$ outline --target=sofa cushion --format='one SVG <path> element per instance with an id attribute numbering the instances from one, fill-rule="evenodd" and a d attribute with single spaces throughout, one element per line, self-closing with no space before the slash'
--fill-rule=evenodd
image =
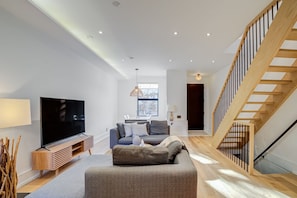
<path id="1" fill-rule="evenodd" d="M 145 143 L 153 145 L 158 145 L 163 140 L 169 136 L 167 135 L 151 135 L 147 136 L 142 136 L 141 139 L 143 139 Z M 133 143 L 133 137 L 131 136 L 129 137 L 125 137 L 121 138 L 118 140 L 118 144 L 127 145 L 129 145 Z"/>
<path id="2" fill-rule="evenodd" d="M 169 136 L 167 135 L 148 135 L 150 136 L 145 136 L 141 138 L 143 139 L 145 143 L 153 145 L 157 145 L 158 144 L 163 140 Z"/>
<path id="3" fill-rule="evenodd" d="M 131 136 L 129 137 L 124 137 L 119 139 L 118 142 L 119 144 L 126 145 L 132 144 L 133 140 L 133 137 Z"/>
<path id="4" fill-rule="evenodd" d="M 133 124 L 132 127 L 132 132 L 133 136 L 140 136 L 138 137 L 146 136 L 148 135 L 147 128 L 147 124 Z"/>
<path id="5" fill-rule="evenodd" d="M 115 145 L 112 150 L 113 162 L 114 165 L 153 165 L 164 164 L 168 163 L 168 148 L 164 147 L 158 147 L 150 146 L 146 147 L 136 146 L 133 145 L 131 146 Z"/>
<path id="6" fill-rule="evenodd" d="M 125 123 L 124 125 L 125 133 L 125 137 L 131 137 L 133 133 L 132 130 L 132 124 L 128 123 Z"/>
<path id="7" fill-rule="evenodd" d="M 157 120 L 153 120 L 151 121 L 150 130 L 150 134 L 153 135 L 164 135 L 169 134 L 168 129 L 168 124 L 166 120 L 162 121 Z"/>
<path id="8" fill-rule="evenodd" d="M 183 145 L 179 142 L 181 141 L 174 141 L 168 144 L 170 145 L 167 146 L 168 150 L 169 154 L 168 152 L 168 162 L 170 163 L 174 163 L 175 158 L 177 154 L 181 152 L 182 148 Z"/>
<path id="9" fill-rule="evenodd" d="M 124 124 L 122 123 L 117 123 L 117 127 L 120 135 L 120 137 L 125 137 L 125 131 Z"/>

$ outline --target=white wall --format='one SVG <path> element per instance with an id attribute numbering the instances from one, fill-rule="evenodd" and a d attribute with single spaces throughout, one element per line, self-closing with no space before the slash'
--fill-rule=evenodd
<path id="1" fill-rule="evenodd" d="M 18 154 L 17 165 L 17 169 L 19 176 L 19 185 L 36 176 L 39 172 L 31 170 L 31 152 L 40 147 L 40 115 L 39 98 L 42 96 L 85 100 L 86 126 L 86 133 L 93 135 L 97 141 L 108 136 L 107 129 L 113 126 L 116 121 L 117 113 L 117 81 L 114 77 L 100 69 L 100 65 L 96 65 L 91 62 L 87 61 L 79 54 L 67 45 L 44 32 L 16 17 L 0 7 L 0 22 L 1 26 L 0 37 L 0 98 L 26 98 L 31 100 L 31 107 L 32 125 L 21 127 L 17 127 L 4 129 L 0 129 L 0 138 L 4 137 L 15 138 L 22 136 Z M 39 20 L 43 19 L 44 25 L 48 25 L 47 28 L 56 28 L 65 38 L 70 36 L 43 16 L 35 16 Z M 91 53 L 88 50 L 84 53 Z"/>
<path id="2" fill-rule="evenodd" d="M 278 110 L 272 117 L 260 130 L 255 137 L 255 156 L 257 156 L 268 146 L 284 131 L 297 119 L 297 109 L 296 105 L 297 97 L 297 89 L 288 99 Z M 297 146 L 296 142 L 297 138 L 297 124 L 280 140 L 281 141 L 274 146 L 268 153 L 267 158 L 280 166 L 297 174 L 297 156 L 296 154 Z"/>
<path id="3" fill-rule="evenodd" d="M 220 94 L 226 79 L 230 68 L 230 66 L 227 66 L 221 69 L 210 77 L 209 81 L 209 85 L 210 95 L 209 101 L 210 115 L 212 121 L 212 114 L 214 110 L 216 103 Z M 212 122 L 210 125 L 210 134 L 212 134 Z"/>
<path id="4" fill-rule="evenodd" d="M 119 123 L 124 121 L 124 117 L 123 116 L 127 114 L 131 117 L 136 117 L 137 113 L 137 97 L 133 97 L 129 95 L 132 90 L 135 86 L 135 79 L 132 79 L 128 80 L 119 80 L 118 83 L 118 96 L 119 94 L 118 101 L 118 119 Z M 155 83 L 159 84 L 159 115 L 158 117 L 154 117 L 151 119 L 156 119 L 165 120 L 167 119 L 166 114 L 167 116 L 167 105 L 166 100 L 167 102 L 166 87 L 166 77 L 156 77 L 138 76 L 138 83 Z"/>
<path id="5" fill-rule="evenodd" d="M 211 94 L 210 102 L 211 114 L 213 111 L 219 96 L 221 92 L 226 79 L 229 71 L 230 70 L 230 66 L 225 66 L 227 67 L 224 67 L 211 76 L 210 79 L 209 84 L 210 82 L 210 96 Z"/>
<path id="6" fill-rule="evenodd" d="M 176 105 L 177 111 L 174 113 L 175 119 L 177 115 L 181 115 L 181 120 L 187 120 L 187 75 L 186 71 L 174 70 L 167 70 L 167 104 L 172 105 Z"/>

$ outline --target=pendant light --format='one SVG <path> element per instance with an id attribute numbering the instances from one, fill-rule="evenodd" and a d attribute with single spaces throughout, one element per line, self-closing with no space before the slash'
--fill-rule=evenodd
<path id="1" fill-rule="evenodd" d="M 137 73 L 139 69 L 138 68 L 134 69 L 136 70 L 136 85 L 134 89 L 130 92 L 130 96 L 136 96 L 138 97 L 141 96 L 139 97 L 143 96 L 143 92 L 141 90 L 138 86 L 138 84 Z"/>
<path id="2" fill-rule="evenodd" d="M 202 77 L 200 73 L 197 73 L 195 78 L 197 78 L 195 79 L 199 81 L 203 78 Z"/>

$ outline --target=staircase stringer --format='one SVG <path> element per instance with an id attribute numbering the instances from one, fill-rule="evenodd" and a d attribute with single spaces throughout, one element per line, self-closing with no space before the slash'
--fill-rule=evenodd
<path id="1" fill-rule="evenodd" d="M 215 133 L 213 140 L 212 145 L 217 148 L 227 134 L 229 129 L 237 116 L 245 104 L 255 88 L 259 83 L 261 79 L 264 74 L 268 69 L 271 62 L 278 52 L 285 39 L 288 37 L 293 26 L 297 20 L 297 0 L 283 0 L 282 4 L 268 31 L 265 36 L 262 43 L 253 60 L 251 63 L 249 68 L 228 109 L 223 119 L 219 125 Z"/>

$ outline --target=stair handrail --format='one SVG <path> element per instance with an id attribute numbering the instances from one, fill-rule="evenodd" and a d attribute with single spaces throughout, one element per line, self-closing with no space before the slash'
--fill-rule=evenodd
<path id="1" fill-rule="evenodd" d="M 215 133 L 220 123 L 224 117 L 242 81 L 256 53 L 259 48 L 264 37 L 269 28 L 272 21 L 278 10 L 282 0 L 274 0 L 247 25 L 246 27 L 236 54 L 234 58 L 230 69 L 216 104 L 213 111 L 212 115 L 213 119 L 212 128 L 212 133 Z M 254 35 L 254 33 L 258 33 L 259 31 L 260 35 Z M 272 16 L 267 14 L 272 11 Z M 244 53 L 249 53 L 246 57 Z M 243 71 L 238 71 L 242 68 L 243 66 Z M 250 40 L 254 39 L 255 42 Z M 265 25 L 262 28 L 261 25 Z M 228 92 L 227 94 L 226 89 Z M 220 106 L 225 105 L 222 107 Z"/>
<path id="2" fill-rule="evenodd" d="M 254 163 L 259 159 L 264 156 L 265 153 L 272 147 L 285 135 L 290 131 L 290 129 L 294 127 L 297 122 L 297 118 L 282 134 L 278 137 L 260 154 L 254 159 Z"/>

